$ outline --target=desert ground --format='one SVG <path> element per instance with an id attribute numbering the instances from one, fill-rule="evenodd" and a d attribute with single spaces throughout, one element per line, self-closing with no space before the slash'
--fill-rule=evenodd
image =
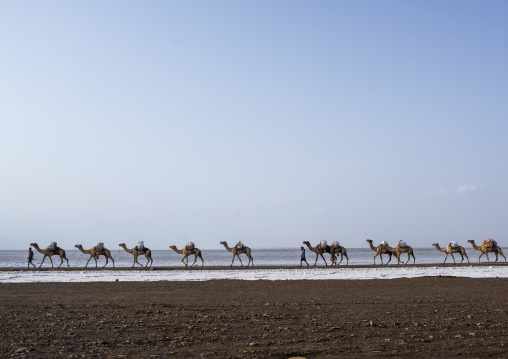
<path id="1" fill-rule="evenodd" d="M 404 358 L 508 358 L 508 279 L 479 279 L 444 277 L 425 277 L 409 279 L 356 280 L 315 280 L 263 281 L 215 280 L 199 282 L 103 282 L 81 283 L 0 283 L 1 331 L 0 357 L 5 358 L 302 358 L 372 358 L 377 357 Z"/>

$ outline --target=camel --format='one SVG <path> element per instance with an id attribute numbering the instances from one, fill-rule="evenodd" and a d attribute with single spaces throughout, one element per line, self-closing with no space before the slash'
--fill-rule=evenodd
<path id="1" fill-rule="evenodd" d="M 331 252 L 333 253 L 331 259 L 332 263 L 332 267 L 335 263 L 338 267 L 342 261 L 344 256 L 345 258 L 346 256 L 347 261 L 346 265 L 348 265 L 348 261 L 349 261 L 346 248 L 341 246 L 334 243 L 332 243 L 331 248 Z M 340 253 L 341 260 L 337 263 L 337 257 Z"/>
<path id="2" fill-rule="evenodd" d="M 94 258 L 96 265 L 96 269 L 97 267 L 97 260 L 101 255 L 105 257 L 106 261 L 106 263 L 103 267 L 103 268 L 107 265 L 109 261 L 108 259 L 111 259 L 114 268 L 114 259 L 113 259 L 109 250 L 105 248 L 103 248 L 99 250 L 96 245 L 88 250 L 84 250 L 81 244 L 78 244 L 74 246 L 79 249 L 82 253 L 86 254 L 90 254 L 90 257 L 87 262 L 85 266 L 86 269 L 88 267 L 87 266 L 92 258 Z"/>
<path id="3" fill-rule="evenodd" d="M 241 264 L 242 267 L 244 265 L 243 264 L 240 257 L 240 254 L 246 254 L 249 260 L 247 267 L 248 267 L 252 260 L 252 264 L 254 267 L 253 259 L 251 255 L 251 250 L 249 247 L 245 246 L 238 248 L 238 246 L 235 246 L 232 248 L 229 247 L 226 241 L 221 241 L 220 244 L 224 245 L 224 246 L 229 252 L 233 253 L 233 259 L 231 263 L 230 267 L 232 266 L 235 259 L 235 255 L 239 260 Z"/>
<path id="4" fill-rule="evenodd" d="M 182 250 L 178 250 L 176 246 L 172 244 L 169 248 L 173 249 L 176 253 L 181 254 L 185 255 L 184 256 L 181 261 L 185 264 L 186 268 L 188 265 L 188 257 L 193 254 L 195 255 L 195 259 L 191 267 L 196 263 L 198 256 L 202 261 L 202 266 L 204 266 L 204 261 L 202 257 L 201 252 L 198 248 L 188 249 L 186 245 Z"/>
<path id="5" fill-rule="evenodd" d="M 67 262 L 68 267 L 70 267 L 69 262 L 66 256 L 65 250 L 62 249 L 58 247 L 57 246 L 55 250 L 51 250 L 49 246 L 44 249 L 40 249 L 37 243 L 31 243 L 30 245 L 35 248 L 38 252 L 44 255 L 43 259 L 39 267 L 40 268 L 44 262 L 47 256 L 49 258 L 53 269 L 53 262 L 51 257 L 54 255 L 58 255 L 60 257 L 61 261 L 60 265 L 56 268 L 58 268 L 63 264 L 63 260 L 64 258 Z"/>
<path id="6" fill-rule="evenodd" d="M 140 250 L 135 247 L 131 249 L 128 249 L 125 244 L 126 243 L 122 243 L 118 245 L 121 246 L 126 252 L 131 253 L 134 257 L 134 262 L 132 268 L 134 267 L 136 263 L 141 266 L 143 266 L 143 265 L 139 263 L 137 259 L 139 255 L 144 255 L 147 259 L 147 263 L 145 267 L 149 267 L 148 266 L 149 263 L 152 268 L 153 260 L 151 256 L 151 250 L 145 247 L 144 246 L 142 250 Z"/>
<path id="7" fill-rule="evenodd" d="M 498 254 L 499 254 L 503 257 L 504 257 L 506 263 L 506 258 L 502 252 L 501 248 L 497 245 L 497 242 L 493 241 L 494 245 L 491 247 L 487 247 L 486 242 L 487 241 L 483 241 L 481 246 L 476 245 L 474 240 L 468 240 L 468 242 L 472 244 L 473 248 L 482 252 L 479 257 L 478 263 L 480 263 L 480 258 L 485 254 L 489 264 L 490 262 L 488 255 L 488 252 L 492 252 L 495 254 L 496 258 L 495 262 L 499 261 L 498 260 Z"/>
<path id="8" fill-rule="evenodd" d="M 405 253 L 409 254 L 408 255 L 408 260 L 403 264 L 407 264 L 409 261 L 411 256 L 413 257 L 414 263 L 415 265 L 415 258 L 414 253 L 412 247 L 406 245 L 402 246 L 401 244 L 402 240 L 401 242 L 400 240 L 395 249 L 398 261 L 397 265 L 398 264 L 400 264 L 400 254 Z"/>
<path id="9" fill-rule="evenodd" d="M 395 249 L 388 246 L 388 244 L 380 244 L 376 247 L 373 246 L 373 241 L 370 239 L 365 240 L 369 243 L 371 249 L 376 252 L 375 256 L 373 257 L 374 259 L 374 265 L 376 265 L 375 260 L 377 256 L 380 256 L 381 262 L 382 265 L 383 263 L 382 254 L 388 254 L 389 256 L 389 261 L 385 264 L 387 264 L 391 261 L 392 257 L 392 255 L 397 255 Z"/>
<path id="10" fill-rule="evenodd" d="M 316 253 L 316 258 L 314 266 L 316 266 L 317 261 L 319 255 L 324 261 L 327 267 L 327 263 L 323 255 L 324 253 L 328 253 L 332 255 L 333 258 L 333 256 L 330 245 L 323 246 L 319 243 L 316 247 L 312 247 L 308 241 L 303 241 L 303 243 L 307 246 L 309 250 L 315 253 Z M 333 264 L 333 259 L 332 262 Z"/>
<path id="11" fill-rule="evenodd" d="M 460 254 L 462 259 L 461 262 L 462 264 L 464 257 L 464 255 L 467 259 L 468 263 L 470 263 L 467 255 L 465 249 L 461 246 L 452 247 L 449 243 L 445 248 L 441 248 L 438 243 L 433 243 L 433 246 L 435 246 L 437 250 L 442 251 L 440 252 L 445 252 L 445 258 L 443 264 L 445 263 L 447 258 L 448 254 L 450 254 L 455 264 L 456 262 L 453 253 L 458 253 Z"/>

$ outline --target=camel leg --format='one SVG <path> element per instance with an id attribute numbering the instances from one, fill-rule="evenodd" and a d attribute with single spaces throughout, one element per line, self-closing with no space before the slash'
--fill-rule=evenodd
<path id="1" fill-rule="evenodd" d="M 374 260 L 374 266 L 376 264 L 375 261 L 375 260 L 378 255 L 377 252 L 373 258 Z M 382 255 L 381 258 L 381 262 L 383 265 L 382 259 Z"/>
<path id="2" fill-rule="evenodd" d="M 236 254 L 236 255 L 238 258 L 240 262 L 242 267 L 243 267 L 243 263 L 239 255 L 240 254 Z"/>
<path id="3" fill-rule="evenodd" d="M 137 264 L 143 266 L 138 262 L 137 257 L 137 255 L 133 255 L 134 257 L 132 269 L 133 267 L 134 269 L 136 262 Z"/>
<path id="4" fill-rule="evenodd" d="M 496 252 L 494 252 L 496 255 L 496 262 L 497 260 L 497 255 L 499 254 L 505 259 L 505 263 L 507 260 L 500 247 L 495 248 L 497 249 Z"/>
<path id="5" fill-rule="evenodd" d="M 445 252 L 445 258 L 443 264 L 445 264 L 448 256 L 448 253 Z"/>
<path id="6" fill-rule="evenodd" d="M 90 256 L 85 266 L 86 269 L 88 265 L 90 260 L 92 259 L 92 256 Z"/>
<path id="7" fill-rule="evenodd" d="M 413 258 L 414 263 L 412 264 L 415 264 L 415 259 L 414 252 L 411 252 L 411 254 Z"/>
<path id="8" fill-rule="evenodd" d="M 196 254 L 194 254 L 195 256 L 194 262 L 192 263 L 191 267 L 195 264 L 198 257 Z"/>
<path id="9" fill-rule="evenodd" d="M 322 253 L 321 256 L 325 263 L 325 266 L 327 266 L 327 263 Z"/>
<path id="10" fill-rule="evenodd" d="M 314 266 L 316 266 L 319 254 L 316 253 L 316 258 Z"/>
<path id="11" fill-rule="evenodd" d="M 505 263 L 507 260 L 501 249 L 501 248 L 498 247 L 497 250 L 498 248 L 498 253 L 505 259 Z"/>
<path id="12" fill-rule="evenodd" d="M 465 256 L 469 264 L 470 264 L 469 258 L 468 257 L 466 253 L 464 251 L 464 256 Z"/>
<path id="13" fill-rule="evenodd" d="M 135 261 L 136 263 L 142 267 L 144 266 L 140 263 L 139 264 L 138 257 L 136 254 Z"/>
<path id="14" fill-rule="evenodd" d="M 106 265 L 107 265 L 109 261 L 108 262 L 108 257 L 105 255 L 104 254 L 106 261 L 106 262 L 104 266 L 102 268 L 106 267 Z"/>
<path id="15" fill-rule="evenodd" d="M 455 265 L 456 263 L 453 253 L 450 253 L 451 256 L 454 262 Z"/>
<path id="16" fill-rule="evenodd" d="M 389 261 L 385 264 L 388 265 L 392 259 L 392 255 L 394 255 L 390 253 L 389 256 Z"/>
<path id="17" fill-rule="evenodd" d="M 203 260 L 202 256 L 200 252 L 199 257 L 202 261 L 202 267 L 204 267 L 204 258 Z"/>
<path id="18" fill-rule="evenodd" d="M 490 258 L 489 260 L 488 252 L 485 253 L 485 254 L 487 258 L 488 263 L 490 263 Z"/>
<path id="19" fill-rule="evenodd" d="M 44 256 L 42 261 L 39 267 L 40 268 L 41 268 L 46 258 L 46 256 Z"/>

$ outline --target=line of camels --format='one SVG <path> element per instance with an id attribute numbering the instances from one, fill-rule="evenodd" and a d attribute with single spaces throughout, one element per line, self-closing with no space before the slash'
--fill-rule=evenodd
<path id="1" fill-rule="evenodd" d="M 400 255 L 407 252 L 407 261 L 403 264 L 407 264 L 413 257 L 413 264 L 416 261 L 413 248 L 407 245 L 402 245 L 401 240 L 394 249 L 385 242 L 380 243 L 376 248 L 371 239 L 366 239 L 370 247 L 375 253 L 374 258 L 374 264 L 376 264 L 376 257 L 380 256 L 381 264 L 383 266 L 383 254 L 389 255 L 389 261 L 385 264 L 389 264 L 394 255 L 397 259 L 397 264 L 401 263 Z M 315 266 L 320 256 L 327 266 L 328 264 L 323 254 L 330 254 L 331 266 L 338 265 L 346 258 L 346 265 L 348 265 L 349 260 L 346 248 L 334 243 L 330 245 L 324 244 L 319 244 L 313 247 L 307 240 L 303 242 L 310 251 L 316 254 Z M 74 246 L 84 254 L 90 255 L 85 265 L 85 269 L 93 258 L 97 267 L 97 261 L 100 256 L 104 256 L 106 260 L 103 268 L 111 261 L 114 268 L 114 260 L 110 252 L 107 248 L 94 246 L 86 250 L 79 244 Z M 498 262 L 498 255 L 501 255 L 507 262 L 507 260 L 501 249 L 495 241 L 489 239 L 482 242 L 482 246 L 477 246 L 474 240 L 468 240 L 474 249 L 481 252 L 478 261 L 479 264 L 481 257 L 485 254 L 490 264 L 488 253 L 494 253 L 496 258 L 494 262 Z M 54 268 L 53 263 L 52 256 L 60 256 L 61 262 L 57 269 L 62 265 L 65 259 L 67 262 L 67 266 L 70 267 L 65 250 L 59 247 L 53 248 L 49 246 L 43 249 L 40 248 L 37 243 L 30 243 L 33 248 L 44 256 L 39 268 L 41 268 L 46 258 L 49 258 L 52 268 Z M 145 247 L 140 248 L 136 247 L 129 249 L 124 242 L 118 245 L 123 248 L 127 253 L 133 254 L 133 268 L 137 264 L 143 267 L 138 261 L 138 257 L 144 255 L 147 260 L 145 267 L 152 267 L 153 261 L 150 249 Z M 226 241 L 219 242 L 234 255 L 230 266 L 231 267 L 237 257 L 242 267 L 243 265 L 240 255 L 245 254 L 248 260 L 247 267 L 251 264 L 254 266 L 254 261 L 251 254 L 251 249 L 245 245 L 229 247 Z M 195 247 L 190 248 L 186 246 L 179 250 L 175 245 L 171 245 L 170 248 L 177 253 L 183 255 L 182 262 L 187 268 L 190 255 L 194 255 L 194 262 L 189 266 L 193 267 L 199 257 L 202 262 L 202 266 L 204 266 L 204 260 L 202 256 L 201 250 Z M 444 264 L 449 254 L 452 258 L 454 263 L 456 263 L 454 254 L 459 254 L 461 257 L 461 264 L 466 256 L 466 260 L 470 263 L 464 247 L 450 244 L 443 248 L 437 243 L 433 243 L 437 250 L 445 253 Z M 337 260 L 340 255 L 340 261 Z"/>

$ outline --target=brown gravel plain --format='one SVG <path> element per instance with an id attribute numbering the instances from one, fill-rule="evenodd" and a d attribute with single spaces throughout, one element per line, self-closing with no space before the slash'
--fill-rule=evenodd
<path id="1" fill-rule="evenodd" d="M 372 358 L 377 357 L 404 358 L 508 358 L 508 279 L 479 279 L 444 277 L 427 277 L 410 279 L 369 280 L 261 281 L 216 280 L 201 282 L 125 282 L 0 284 L 1 330 L 0 358 L 6 358 L 305 358 Z"/>

